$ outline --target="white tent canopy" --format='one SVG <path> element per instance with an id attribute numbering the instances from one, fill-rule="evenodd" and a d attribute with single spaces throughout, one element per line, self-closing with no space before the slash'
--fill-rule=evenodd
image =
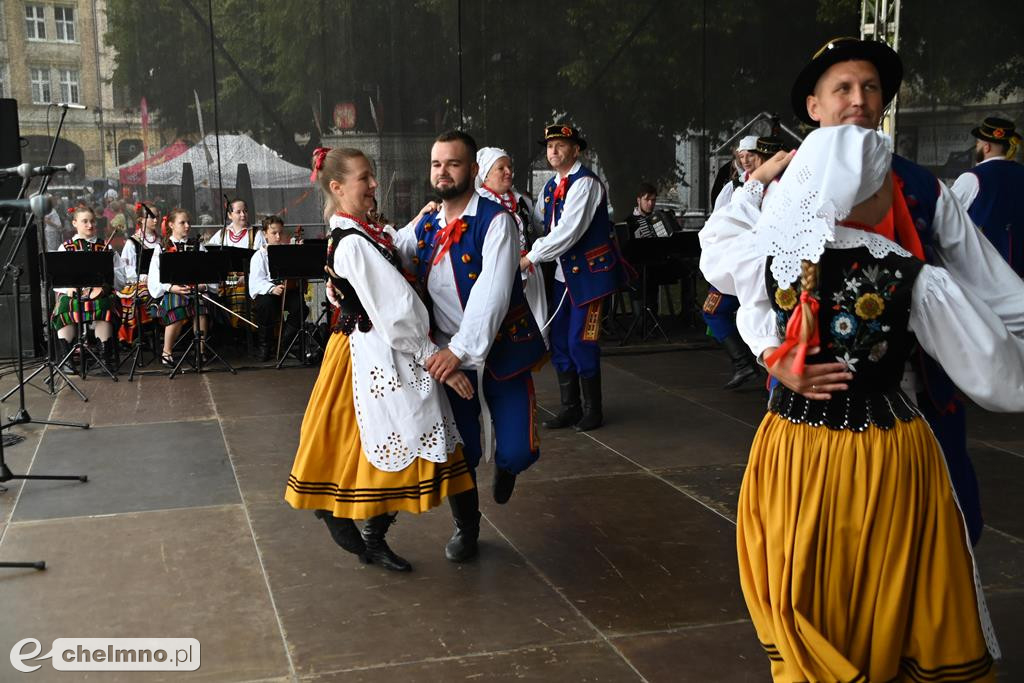
<path id="1" fill-rule="evenodd" d="M 247 164 L 253 188 L 309 188 L 309 169 L 289 163 L 282 158 L 275 151 L 243 134 L 220 134 L 219 139 L 222 178 L 224 188 L 236 188 L 237 166 L 241 162 Z M 219 183 L 217 172 L 217 137 L 210 133 L 204 139 L 184 153 L 166 162 L 147 169 L 147 180 L 149 185 L 180 185 L 183 163 L 191 163 L 196 187 L 217 187 Z M 143 160 L 141 154 L 119 168 L 123 168 L 137 164 Z"/>

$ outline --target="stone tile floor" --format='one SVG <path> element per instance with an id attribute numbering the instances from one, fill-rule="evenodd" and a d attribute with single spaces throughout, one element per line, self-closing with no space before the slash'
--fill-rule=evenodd
<path id="1" fill-rule="evenodd" d="M 320 522 L 281 500 L 314 370 L 303 368 L 144 378 L 132 383 L 94 378 L 78 383 L 90 401 L 63 390 L 55 400 L 33 387 L 25 392 L 32 417 L 90 421 L 90 430 L 29 424 L 10 430 L 27 438 L 5 452 L 16 473 L 89 475 L 89 482 L 11 481 L 0 498 L 0 560 L 46 560 L 47 571 L 0 569 L 0 680 L 76 681 L 76 675 L 56 672 L 48 663 L 30 675 L 12 670 L 7 654 L 16 641 L 33 636 L 46 646 L 57 637 L 194 637 L 202 643 L 202 666 L 197 672 L 77 674 L 79 681 L 428 681 L 471 680 L 606 681 L 767 681 L 768 663 L 756 641 L 739 592 L 734 549 L 735 502 L 750 441 L 764 408 L 759 388 L 727 393 L 719 388 L 730 373 L 725 355 L 712 349 L 683 351 L 605 358 L 606 427 L 594 433 L 542 432 L 542 459 L 523 477 L 509 506 L 486 501 L 491 466 L 481 467 L 484 519 L 480 560 L 460 567 L 446 562 L 441 551 L 451 529 L 446 507 L 419 517 L 404 514 L 388 538 L 416 566 L 413 574 L 401 576 L 358 564 L 332 544 Z M 988 524 L 977 557 L 1005 657 L 998 674 L 1004 681 L 1024 678 L 1024 424 L 1019 417 L 974 411 L 969 423 Z M 552 372 L 548 367 L 536 377 L 540 410 L 553 411 L 558 401 Z M 18 409 L 16 395 L 0 407 L 5 417 Z"/>

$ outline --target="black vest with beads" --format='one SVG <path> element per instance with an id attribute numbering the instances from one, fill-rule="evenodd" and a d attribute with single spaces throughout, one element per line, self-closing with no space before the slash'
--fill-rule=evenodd
<path id="1" fill-rule="evenodd" d="M 353 228 L 334 228 L 331 233 L 327 253 L 327 264 L 331 269 L 330 280 L 337 293 L 340 312 L 338 322 L 332 330 L 349 336 L 357 329 L 362 332 L 368 332 L 372 327 L 372 323 L 354 288 L 349 281 L 333 274 L 333 256 L 338 245 L 342 239 L 355 234 L 371 243 L 391 265 L 401 272 L 401 266 L 397 251 L 384 247 L 360 230 Z"/>
<path id="2" fill-rule="evenodd" d="M 912 289 L 923 264 L 913 257 L 890 253 L 883 258 L 874 257 L 866 247 L 826 249 L 821 257 L 818 272 L 817 298 L 820 303 L 817 320 L 821 352 L 806 359 L 808 363 L 844 362 L 853 375 L 847 392 L 834 392 L 829 401 L 811 401 L 779 385 L 774 391 L 768 408 L 793 422 L 862 431 L 872 424 L 883 429 L 891 428 L 896 418 L 907 422 L 919 413 L 899 388 L 906 362 L 916 346 L 916 340 L 908 329 Z M 780 289 L 770 273 L 771 258 L 766 276 L 769 297 L 776 315 L 779 335 L 784 337 L 789 319 L 798 305 L 801 288 L 799 280 L 790 288 Z"/>

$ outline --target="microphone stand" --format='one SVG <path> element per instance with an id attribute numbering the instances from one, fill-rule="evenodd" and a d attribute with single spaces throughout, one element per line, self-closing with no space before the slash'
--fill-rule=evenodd
<path id="1" fill-rule="evenodd" d="M 24 385 L 30 382 L 39 373 L 46 370 L 48 375 L 45 382 L 50 389 L 45 392 L 54 397 L 60 391 L 55 387 L 57 374 L 65 381 L 65 385 L 71 387 L 84 402 L 89 400 L 54 361 L 55 352 L 54 337 L 51 321 L 52 314 L 51 289 L 45 286 L 50 280 L 45 258 L 42 257 L 46 250 L 44 233 L 38 245 L 42 273 L 45 320 L 47 346 L 45 358 L 28 376 L 23 378 L 24 364 L 22 357 L 22 344 L 20 331 L 18 337 L 19 351 L 17 360 L 20 365 L 18 373 L 19 385 L 0 398 L 0 402 L 6 401 L 15 391 L 19 392 L 19 410 L 8 425 L 3 425 L 0 429 L 6 428 L 13 424 L 26 424 L 30 423 L 66 426 L 88 429 L 88 423 L 67 422 L 33 419 L 25 408 Z M 62 113 L 50 147 L 45 165 L 51 165 L 56 146 L 68 111 L 66 107 L 62 107 Z M 11 265 L 27 233 L 37 223 L 33 214 L 11 253 Z M 53 175 L 45 175 L 40 186 L 40 193 L 44 194 Z M 20 194 L 24 194 L 30 181 L 26 177 Z M 20 275 L 20 267 L 14 273 L 16 280 Z M 20 305 L 20 300 L 16 295 L 15 300 L 16 306 Z M 5 276 L 0 277 L 0 287 Z M 20 314 L 17 319 L 20 330 Z"/>

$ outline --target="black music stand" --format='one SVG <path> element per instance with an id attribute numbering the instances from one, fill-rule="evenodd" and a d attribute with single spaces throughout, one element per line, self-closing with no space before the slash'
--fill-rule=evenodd
<path id="1" fill-rule="evenodd" d="M 629 340 L 634 330 L 639 324 L 641 341 L 645 341 L 657 331 L 661 333 L 667 344 L 671 341 L 662 326 L 658 314 L 653 311 L 647 300 L 647 293 L 648 271 L 650 266 L 655 265 L 665 258 L 665 252 L 664 241 L 668 238 L 631 239 L 626 248 L 626 257 L 630 263 L 640 268 L 641 274 L 639 307 L 637 311 L 637 300 L 633 299 L 634 315 L 633 320 L 618 346 L 624 346 Z M 648 320 L 652 324 L 648 330 Z"/>
<path id="2" fill-rule="evenodd" d="M 136 270 L 136 288 L 132 300 L 136 323 L 136 333 L 131 354 L 127 355 L 120 363 L 118 370 L 131 359 L 131 366 L 128 381 L 133 381 L 137 366 L 145 367 L 148 362 L 144 360 L 142 340 L 143 336 L 142 307 L 140 301 L 140 293 L 143 287 L 142 276 L 148 272 L 154 251 L 150 249 L 140 248 L 138 255 L 138 264 Z"/>
<path id="3" fill-rule="evenodd" d="M 190 353 L 194 349 L 194 366 L 197 373 L 201 373 L 207 360 L 206 355 L 210 355 L 221 363 L 233 374 L 237 374 L 236 370 L 228 363 L 207 343 L 199 322 L 200 308 L 199 304 L 200 296 L 199 287 L 201 283 L 221 281 L 228 271 L 228 261 L 223 251 L 213 252 L 195 251 L 163 253 L 160 257 L 161 280 L 175 285 L 190 287 L 189 299 L 192 306 L 192 325 L 193 337 L 188 347 L 170 373 L 169 379 L 173 379 Z"/>
<path id="4" fill-rule="evenodd" d="M 325 249 L 320 241 L 310 240 L 306 243 L 293 245 L 271 245 L 267 247 L 268 261 L 271 279 L 276 280 L 298 279 L 300 296 L 305 292 L 308 281 L 326 279 L 326 273 L 324 269 Z M 322 354 L 325 350 L 307 328 L 304 320 L 300 320 L 299 330 L 291 340 L 283 355 L 279 358 L 276 368 L 280 370 L 298 340 L 300 347 L 300 358 L 303 365 L 308 365 L 310 344 L 320 348 Z M 312 324 L 315 330 L 319 324 L 320 317 Z M 282 296 L 288 296 L 286 291 Z"/>
<path id="5" fill-rule="evenodd" d="M 205 249 L 211 253 L 223 254 L 227 262 L 227 271 L 222 275 L 221 282 L 229 273 L 243 273 L 246 279 L 249 277 L 249 271 L 251 260 L 255 250 L 247 247 L 239 247 L 228 245 L 205 245 Z M 248 294 L 247 284 L 245 298 L 246 302 L 245 313 L 247 317 L 251 319 L 251 304 Z M 251 336 L 247 333 L 245 338 L 247 354 L 252 352 L 251 341 Z"/>
<path id="6" fill-rule="evenodd" d="M 51 280 L 50 286 L 54 288 L 74 288 L 73 298 L 81 307 L 81 296 L 80 289 L 94 287 L 108 287 L 113 293 L 114 285 L 114 253 L 109 251 L 96 252 L 67 251 L 46 253 L 44 257 Z M 79 353 L 80 369 L 80 376 L 83 380 L 87 379 L 86 355 L 87 353 L 114 382 L 118 381 L 117 377 L 89 347 L 85 339 L 85 322 L 80 320 L 77 324 L 77 339 L 71 349 L 57 364 L 58 368 L 70 359 L 77 349 Z M 111 343 L 116 343 L 116 335 L 111 338 Z"/>

